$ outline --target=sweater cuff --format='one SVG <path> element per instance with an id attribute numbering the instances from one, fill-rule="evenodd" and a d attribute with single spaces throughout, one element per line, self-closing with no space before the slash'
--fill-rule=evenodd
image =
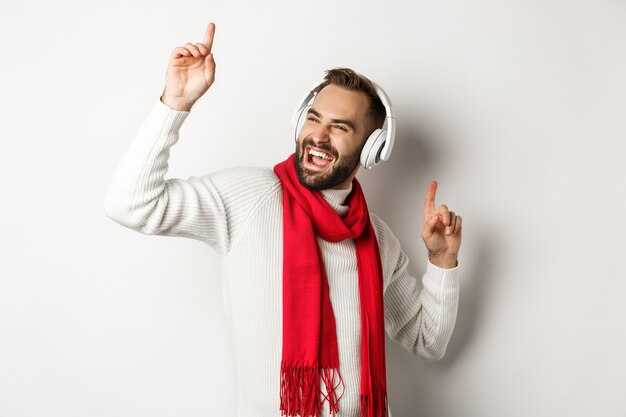
<path id="1" fill-rule="evenodd" d="M 428 261 L 426 273 L 423 279 L 423 285 L 432 288 L 438 288 L 443 291 L 453 291 L 458 290 L 459 284 L 459 263 L 456 267 L 448 269 L 439 267 Z"/>
<path id="2" fill-rule="evenodd" d="M 459 263 L 457 260 L 457 264 L 455 267 L 451 268 L 442 268 L 434 264 L 429 260 L 431 259 L 427 259 L 428 264 L 427 267 L 429 269 L 433 269 L 441 271 L 457 271 L 459 267 Z"/>
<path id="3" fill-rule="evenodd" d="M 160 98 L 158 98 L 154 106 L 153 111 L 154 115 L 162 120 L 166 120 L 166 129 L 171 132 L 178 132 L 184 121 L 189 115 L 191 111 L 180 111 L 173 109 L 162 102 Z"/>

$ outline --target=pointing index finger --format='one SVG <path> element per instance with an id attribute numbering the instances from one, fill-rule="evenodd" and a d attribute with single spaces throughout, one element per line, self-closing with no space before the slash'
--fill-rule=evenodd
<path id="1" fill-rule="evenodd" d="M 435 196 L 438 184 L 436 180 L 432 180 L 430 184 L 429 188 L 426 194 L 425 202 L 425 206 L 424 210 L 425 216 L 429 216 L 431 214 L 435 211 Z"/>
<path id="2" fill-rule="evenodd" d="M 215 24 L 211 22 L 208 25 L 205 32 L 205 36 L 203 42 L 203 43 L 207 48 L 210 54 L 211 50 L 214 36 L 215 28 Z"/>

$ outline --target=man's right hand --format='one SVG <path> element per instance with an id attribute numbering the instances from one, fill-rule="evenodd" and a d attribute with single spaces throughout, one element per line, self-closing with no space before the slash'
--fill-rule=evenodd
<path id="1" fill-rule="evenodd" d="M 207 91 L 214 81 L 215 71 L 215 62 L 211 51 L 215 29 L 214 23 L 209 23 L 206 30 L 204 42 L 194 44 L 188 43 L 181 47 L 175 48 L 171 54 L 166 76 L 166 84 L 165 89 L 160 99 L 163 103 L 176 110 L 183 111 L 189 111 L 195 102 Z"/>

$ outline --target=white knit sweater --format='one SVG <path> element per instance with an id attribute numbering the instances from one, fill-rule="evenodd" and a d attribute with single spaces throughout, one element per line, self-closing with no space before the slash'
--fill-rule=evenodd
<path id="1" fill-rule="evenodd" d="M 118 165 L 105 199 L 105 214 L 116 222 L 145 234 L 189 237 L 207 243 L 221 255 L 223 260 L 224 306 L 233 334 L 237 367 L 239 417 L 279 417 L 279 386 L 282 345 L 282 200 L 280 183 L 271 168 L 234 168 L 186 180 L 175 178 L 164 179 L 168 169 L 169 150 L 178 140 L 178 131 L 190 112 L 174 110 L 158 100 Z M 385 329 L 388 336 L 413 354 L 432 359 L 442 358 L 455 324 L 459 290 L 458 268 L 442 269 L 428 262 L 420 291 L 417 281 L 407 273 L 408 260 L 397 239 L 385 223 L 374 214 L 370 214 L 380 247 L 384 278 Z M 334 244 L 318 238 L 329 282 L 331 302 L 335 314 L 341 373 L 345 383 L 345 392 L 339 403 L 339 417 L 359 417 L 361 330 L 358 282 L 355 246 L 351 239 Z M 323 196 L 341 216 L 349 207 L 341 205 L 351 189 L 322 190 Z M 328 403 L 324 402 L 323 415 L 328 416 Z"/>

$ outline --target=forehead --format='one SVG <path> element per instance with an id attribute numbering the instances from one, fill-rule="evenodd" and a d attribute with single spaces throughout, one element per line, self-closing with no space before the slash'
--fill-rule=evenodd
<path id="1" fill-rule="evenodd" d="M 312 107 L 324 117 L 335 119 L 347 119 L 359 123 L 363 123 L 369 106 L 369 99 L 365 93 L 360 91 L 349 90 L 336 85 L 330 84 L 316 94 Z"/>

